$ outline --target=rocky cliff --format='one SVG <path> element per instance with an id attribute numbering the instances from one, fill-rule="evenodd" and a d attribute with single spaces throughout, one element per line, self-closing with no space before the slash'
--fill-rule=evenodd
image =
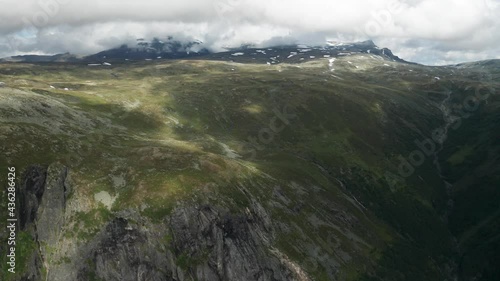
<path id="1" fill-rule="evenodd" d="M 259 203 L 253 202 L 244 214 L 237 215 L 217 206 L 206 205 L 194 206 L 180 206 L 158 223 L 154 223 L 134 210 L 123 210 L 113 215 L 109 222 L 91 239 L 85 243 L 80 243 L 71 237 L 62 238 L 67 224 L 65 220 L 69 214 L 65 212 L 70 187 L 67 181 L 68 169 L 60 164 L 55 164 L 48 167 L 34 166 L 29 167 L 22 178 L 22 184 L 19 190 L 20 206 L 21 230 L 29 233 L 37 246 L 29 259 L 28 268 L 20 280 L 132 280 L 283 280 L 309 280 L 306 274 L 283 254 L 273 248 L 271 242 L 274 238 L 273 225 L 267 213 Z M 68 239 L 76 244 L 67 247 Z M 42 277 L 42 272 L 46 273 L 46 277 Z M 61 260 L 65 262 L 53 262 Z"/>

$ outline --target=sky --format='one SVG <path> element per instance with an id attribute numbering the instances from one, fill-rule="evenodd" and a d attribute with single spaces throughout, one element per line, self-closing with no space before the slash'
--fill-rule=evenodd
<path id="1" fill-rule="evenodd" d="M 227 47 L 236 47 L 242 44 L 254 44 L 259 47 L 293 43 L 315 45 L 325 45 L 326 41 L 353 42 L 371 39 L 380 47 L 388 47 L 396 55 L 406 60 L 429 65 L 441 65 L 488 59 L 500 59 L 500 0 L 280 0 L 185 0 L 179 1 L 159 0 L 0 0 L 0 57 L 24 54 L 52 54 L 68 52 L 81 55 L 88 55 L 124 44 L 135 45 L 136 39 L 173 36 L 182 40 L 200 40 L 211 51 L 220 51 Z"/>

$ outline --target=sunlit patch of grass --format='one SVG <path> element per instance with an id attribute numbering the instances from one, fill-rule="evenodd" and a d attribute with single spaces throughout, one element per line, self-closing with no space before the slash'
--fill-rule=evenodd
<path id="1" fill-rule="evenodd" d="M 253 105 L 244 106 L 243 109 L 248 112 L 254 114 L 262 113 L 263 109 L 262 107 L 256 104 L 251 104 Z"/>

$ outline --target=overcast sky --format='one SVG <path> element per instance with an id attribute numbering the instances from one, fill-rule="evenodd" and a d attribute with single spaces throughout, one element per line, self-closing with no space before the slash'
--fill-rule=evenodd
<path id="1" fill-rule="evenodd" d="M 29 53 L 40 54 L 52 54 L 66 52 L 84 55 L 94 53 L 126 43 L 134 45 L 137 38 L 165 37 L 171 35 L 181 38 L 202 40 L 209 49 L 217 51 L 226 46 L 238 46 L 246 42 L 266 46 L 283 43 L 325 44 L 327 40 L 351 42 L 371 39 L 380 47 L 388 47 L 397 55 L 406 60 L 432 65 L 437 65 L 496 58 L 500 58 L 500 0 L 283 0 L 184 0 L 180 1 L 152 0 L 0 0 L 0 57 Z"/>

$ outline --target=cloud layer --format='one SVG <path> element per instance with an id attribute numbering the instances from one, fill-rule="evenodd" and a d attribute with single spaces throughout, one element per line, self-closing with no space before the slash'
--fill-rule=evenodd
<path id="1" fill-rule="evenodd" d="M 173 1 L 151 0 L 134 1 L 130 0 L 0 0 L 0 57 L 25 53 L 50 54 L 64 52 L 90 54 L 125 43 L 134 44 L 136 38 L 165 37 L 169 35 L 202 40 L 211 49 L 220 50 L 225 46 L 237 46 L 244 43 L 251 43 L 265 45 L 292 42 L 311 44 L 324 44 L 326 40 L 349 41 L 372 39 L 380 46 L 392 49 L 395 54 L 407 60 L 428 64 L 444 64 L 500 57 L 500 0 L 404 0 L 357 0 L 343 1 L 321 0 L 193 0 Z"/>

